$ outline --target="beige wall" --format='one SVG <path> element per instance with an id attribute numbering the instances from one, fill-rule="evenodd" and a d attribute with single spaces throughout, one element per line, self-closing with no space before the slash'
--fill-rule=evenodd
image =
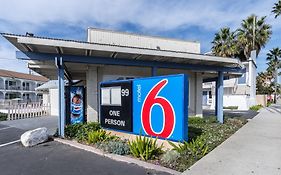
<path id="1" fill-rule="evenodd" d="M 265 106 L 267 106 L 267 95 L 256 95 L 256 102 L 258 106 L 259 104 Z"/>
<path id="2" fill-rule="evenodd" d="M 86 74 L 86 85 L 87 103 L 86 101 L 87 109 L 87 121 L 98 121 L 98 68 L 93 66 L 89 66 L 87 71 Z"/>
<path id="3" fill-rule="evenodd" d="M 43 95 L 42 101 L 43 105 L 49 105 L 50 103 L 50 96 L 49 92 L 44 92 Z"/>
<path id="4" fill-rule="evenodd" d="M 49 90 L 50 96 L 50 105 L 51 111 L 50 109 L 51 116 L 57 116 L 59 115 L 58 104 L 58 89 L 51 89 Z"/>
<path id="5" fill-rule="evenodd" d="M 189 113 L 189 116 L 195 116 L 202 117 L 202 85 L 203 81 L 201 73 L 197 73 L 186 70 L 170 69 L 159 69 L 157 73 L 158 73 L 158 75 L 180 74 L 182 74 L 183 73 L 189 76 L 189 105 L 188 109 Z"/>
<path id="6" fill-rule="evenodd" d="M 89 28 L 88 31 L 88 42 L 98 43 L 105 44 L 117 45 L 133 47 L 138 47 L 142 48 L 155 49 L 159 48 L 162 50 L 169 50 L 185 52 L 196 53 L 200 53 L 200 43 L 198 42 L 192 42 L 183 40 L 162 38 L 158 37 L 140 35 L 136 34 L 121 32 L 105 30 L 101 29 Z"/>

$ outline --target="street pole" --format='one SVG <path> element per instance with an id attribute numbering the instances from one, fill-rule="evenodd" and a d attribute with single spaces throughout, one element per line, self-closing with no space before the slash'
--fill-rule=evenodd
<path id="1" fill-rule="evenodd" d="M 275 89 L 274 102 L 276 105 L 277 101 L 277 94 L 278 80 L 278 70 L 276 64 L 275 66 L 275 74 L 274 72 L 275 76 Z"/>

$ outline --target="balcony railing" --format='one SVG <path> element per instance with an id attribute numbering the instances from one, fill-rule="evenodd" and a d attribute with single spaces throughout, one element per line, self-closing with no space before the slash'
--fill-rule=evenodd
<path id="1" fill-rule="evenodd" d="M 35 91 L 35 88 L 33 87 L 26 87 L 14 86 L 10 86 L 6 87 L 8 86 L 4 87 L 0 86 L 0 90 L 18 90 L 31 91 Z"/>
<path id="2" fill-rule="evenodd" d="M 9 86 L 7 87 L 6 85 L 6 90 L 21 90 L 21 87 L 19 86 Z"/>
<path id="3" fill-rule="evenodd" d="M 35 91 L 35 88 L 29 87 L 23 87 L 22 89 L 26 91 Z"/>

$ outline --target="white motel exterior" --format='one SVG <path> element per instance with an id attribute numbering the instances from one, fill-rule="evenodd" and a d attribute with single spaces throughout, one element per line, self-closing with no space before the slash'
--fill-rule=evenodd
<path id="1" fill-rule="evenodd" d="M 223 107 L 224 79 L 229 79 L 239 77 L 243 74 L 244 66 L 237 58 L 226 58 L 208 55 L 200 54 L 200 43 L 180 40 L 140 35 L 136 34 L 89 28 L 87 31 L 87 41 L 65 40 L 63 39 L 21 35 L 2 33 L 3 36 L 19 50 L 16 54 L 18 59 L 28 60 L 28 67 L 34 71 L 52 80 L 59 80 L 58 87 L 59 91 L 58 95 L 59 99 L 59 118 L 60 129 L 63 130 L 64 123 L 63 119 L 64 113 L 64 80 L 67 80 L 70 84 L 75 80 L 79 80 L 77 85 L 84 85 L 86 88 L 86 111 L 87 121 L 99 121 L 99 83 L 104 81 L 111 80 L 174 74 L 187 74 L 189 77 L 189 104 L 188 106 L 189 116 L 202 116 L 203 90 L 202 84 L 215 81 L 213 90 L 217 100 L 214 106 L 219 121 L 223 123 Z"/>

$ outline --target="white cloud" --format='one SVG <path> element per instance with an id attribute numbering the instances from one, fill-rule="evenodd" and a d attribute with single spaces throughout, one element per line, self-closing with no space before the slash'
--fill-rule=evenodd
<path id="1" fill-rule="evenodd" d="M 15 57 L 15 50 L 13 46 L 5 44 L 1 44 L 4 43 L 8 43 L 6 42 L 1 42 L 2 39 L 0 39 L 0 69 L 12 70 L 20 72 L 28 73 L 27 62 L 22 60 L 17 60 Z"/>
<path id="2" fill-rule="evenodd" d="M 209 33 L 213 33 L 222 27 L 228 26 L 234 29 L 240 25 L 241 20 L 254 13 L 260 16 L 269 15 L 272 7 L 276 0 L 226 0 L 228 1 L 217 0 L 160 0 L 78 0 L 1 0 L 0 11 L 0 32 L 6 32 L 19 33 L 23 34 L 27 31 L 37 33 L 43 30 L 48 31 L 52 30 L 62 35 L 69 35 L 70 38 L 75 38 L 66 27 L 62 29 L 53 24 L 59 23 L 68 26 L 79 26 L 82 28 L 93 26 L 105 28 L 115 29 L 122 28 L 123 23 L 130 23 L 140 27 L 139 31 L 145 31 L 145 33 L 154 33 L 175 30 L 182 27 L 196 27 Z M 273 24 L 274 37 L 273 41 L 268 46 L 272 47 L 280 40 L 281 18 L 275 20 L 272 14 L 268 17 L 267 22 Z M 0 59 L 1 62 L 0 67 L 8 68 L 12 68 L 23 71 L 27 70 L 25 61 L 7 60 Z M 0 57 L 10 57 L 14 58 L 14 47 L 3 44 L 8 42 L 0 39 L 1 48 L 0 51 Z M 199 38 L 203 41 L 202 46 L 209 47 L 210 38 L 203 36 L 196 36 L 191 38 L 195 40 Z M 191 34 L 182 34 L 188 40 Z M 66 30 L 58 32 L 60 30 Z"/>
<path id="3" fill-rule="evenodd" d="M 123 23 L 132 23 L 141 26 L 144 30 L 151 29 L 159 31 L 167 30 L 171 30 L 181 26 L 197 26 L 212 30 L 220 28 L 222 26 L 238 26 L 243 18 L 252 13 L 263 15 L 269 15 L 272 7 L 275 0 L 255 0 L 257 1 L 249 0 L 242 1 L 232 0 L 225 1 L 217 0 L 199 0 L 195 1 L 187 0 L 188 1 L 181 0 L 177 1 L 173 0 L 169 1 L 129 0 L 79 0 L 28 0 L 23 1 L 15 0 L 5 0 L 1 2 L 0 11 L 0 19 L 6 21 L 10 22 L 16 25 L 19 24 L 24 28 L 30 28 L 34 30 L 39 27 L 45 24 L 60 21 L 75 25 L 88 25 L 94 22 L 113 28 Z"/>

